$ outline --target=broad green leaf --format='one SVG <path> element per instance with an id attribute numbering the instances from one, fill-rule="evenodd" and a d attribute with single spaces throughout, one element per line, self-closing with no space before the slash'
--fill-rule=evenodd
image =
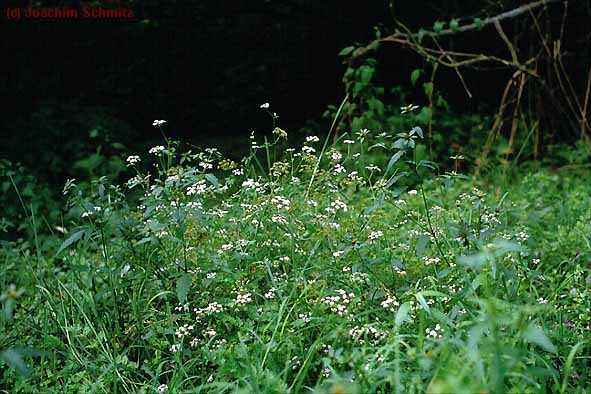
<path id="1" fill-rule="evenodd" d="M 409 319 L 409 314 L 410 306 L 408 302 L 401 304 L 396 313 L 395 320 L 395 327 L 398 327 L 403 323 Z"/>
<path id="2" fill-rule="evenodd" d="M 440 21 L 436 21 L 433 26 L 433 30 L 437 33 L 439 33 L 443 30 L 445 23 L 445 22 Z"/>
<path id="3" fill-rule="evenodd" d="M 339 53 L 338 56 L 346 56 L 352 53 L 355 49 L 355 47 L 353 46 L 343 48 Z"/>
<path id="4" fill-rule="evenodd" d="M 181 304 L 184 304 L 186 301 L 188 293 L 190 288 L 191 282 L 191 278 L 188 274 L 184 274 L 178 278 L 176 284 L 176 294 L 178 299 Z"/>
<path id="5" fill-rule="evenodd" d="M 415 297 L 424 310 L 428 313 L 430 313 L 430 308 L 427 303 L 422 293 L 423 292 L 420 292 L 415 294 Z"/>
<path id="6" fill-rule="evenodd" d="M 30 374 L 30 370 L 24 361 L 21 352 L 15 349 L 8 349 L 0 353 L 0 359 L 21 376 L 28 377 Z"/>
<path id="7" fill-rule="evenodd" d="M 420 69 L 416 69 L 412 71 L 411 76 L 411 82 L 413 86 L 415 86 L 417 81 L 421 74 L 422 74 L 423 70 Z"/>
<path id="8" fill-rule="evenodd" d="M 523 335 L 523 337 L 526 341 L 531 343 L 537 345 L 548 352 L 555 353 L 557 349 L 546 335 L 542 328 L 532 323 L 528 325 Z"/>
<path id="9" fill-rule="evenodd" d="M 205 177 L 216 189 L 219 188 L 219 182 L 217 178 L 212 174 L 211 173 L 207 173 L 206 175 L 205 173 Z"/>
<path id="10" fill-rule="evenodd" d="M 389 173 L 388 172 L 397 161 L 404 155 L 405 151 L 401 150 L 401 151 L 396 152 L 390 159 L 388 163 L 386 168 L 385 173 Z"/>
<path id="11" fill-rule="evenodd" d="M 58 254 L 62 251 L 82 238 L 86 232 L 86 230 L 80 230 L 70 235 L 62 244 L 58 250 L 56 254 Z"/>
<path id="12" fill-rule="evenodd" d="M 458 31 L 459 23 L 458 19 L 455 19 L 455 18 L 450 21 L 450 29 L 454 32 Z"/>

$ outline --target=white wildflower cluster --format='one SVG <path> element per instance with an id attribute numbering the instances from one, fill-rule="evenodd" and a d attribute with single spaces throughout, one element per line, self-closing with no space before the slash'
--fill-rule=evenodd
<path id="1" fill-rule="evenodd" d="M 380 304 L 383 308 L 389 310 L 390 312 L 394 312 L 398 309 L 396 307 L 401 306 L 395 296 L 388 296 L 385 300 L 380 303 Z"/>
<path id="2" fill-rule="evenodd" d="M 279 210 L 288 210 L 290 207 L 290 200 L 282 196 L 278 195 L 276 195 L 271 199 L 271 203 Z"/>
<path id="3" fill-rule="evenodd" d="M 213 169 L 213 164 L 210 164 L 212 163 L 202 161 L 198 164 L 199 166 L 206 170 L 211 169 Z"/>
<path id="4" fill-rule="evenodd" d="M 139 176 L 134 176 L 127 181 L 127 185 L 129 189 L 131 189 L 142 183 L 142 178 Z"/>
<path id="5" fill-rule="evenodd" d="M 384 235 L 382 231 L 378 230 L 379 231 L 372 231 L 368 236 L 369 240 L 373 240 L 372 241 L 380 238 Z"/>
<path id="6" fill-rule="evenodd" d="M 305 145 L 303 146 L 302 147 L 302 152 L 309 154 L 314 154 L 316 152 L 315 148 Z"/>
<path id="7" fill-rule="evenodd" d="M 235 300 L 233 301 L 238 305 L 244 305 L 252 301 L 251 294 L 252 293 L 245 293 L 243 294 L 238 294 Z"/>
<path id="8" fill-rule="evenodd" d="M 210 302 L 206 307 L 202 308 L 195 308 L 194 311 L 196 313 L 197 317 L 198 318 L 204 315 L 210 315 L 219 313 L 223 312 L 223 307 L 220 303 L 216 302 Z"/>
<path id="9" fill-rule="evenodd" d="M 177 353 L 181 349 L 181 345 L 179 344 L 173 344 L 169 349 L 169 351 L 173 353 Z"/>
<path id="10" fill-rule="evenodd" d="M 271 105 L 267 102 L 260 105 L 261 110 L 262 109 L 268 109 L 270 106 Z"/>
<path id="11" fill-rule="evenodd" d="M 342 141 L 344 142 L 343 143 L 348 145 L 355 144 L 355 141 L 354 140 L 346 139 Z"/>
<path id="12" fill-rule="evenodd" d="M 276 214 L 271 217 L 272 222 L 284 225 L 287 225 L 287 219 L 282 215 Z"/>
<path id="13" fill-rule="evenodd" d="M 423 263 L 424 261 L 425 265 L 430 265 L 439 263 L 442 260 L 438 257 L 432 257 L 424 256 L 423 259 Z"/>
<path id="14" fill-rule="evenodd" d="M 207 189 L 206 181 L 204 180 L 200 180 L 194 184 L 187 187 L 186 192 L 187 196 L 194 195 L 199 195 L 205 193 Z"/>
<path id="15" fill-rule="evenodd" d="M 332 202 L 331 203 L 331 207 L 333 210 L 333 212 L 335 212 L 339 210 L 342 210 L 343 212 L 347 212 L 348 208 L 346 204 L 342 201 L 338 199 Z"/>
<path id="16" fill-rule="evenodd" d="M 444 331 L 444 329 L 439 325 L 441 324 L 436 324 L 434 328 L 432 329 L 428 329 L 430 328 L 425 329 L 425 334 L 426 332 L 427 337 L 440 339 L 442 338 L 442 334 Z"/>
<path id="17" fill-rule="evenodd" d="M 338 258 L 344 255 L 345 252 L 343 251 L 337 251 L 333 252 L 332 256 L 336 258 Z"/>
<path id="18" fill-rule="evenodd" d="M 237 168 L 233 170 L 232 169 L 232 174 L 235 176 L 240 176 L 244 174 L 244 169 L 242 168 Z"/>
<path id="19" fill-rule="evenodd" d="M 164 120 L 154 120 L 153 122 L 153 126 L 160 126 L 166 123 L 166 121 Z"/>
<path id="20" fill-rule="evenodd" d="M 515 234 L 515 238 L 520 241 L 523 242 L 527 241 L 529 239 L 529 235 L 523 231 L 521 231 Z"/>
<path id="21" fill-rule="evenodd" d="M 358 340 L 361 345 L 365 344 L 366 340 L 372 345 L 377 345 L 388 336 L 388 332 L 377 330 L 376 328 L 369 326 L 360 327 L 356 326 L 349 330 L 349 334 L 354 340 Z"/>
<path id="22" fill-rule="evenodd" d="M 267 299 L 271 299 L 275 298 L 276 293 L 276 289 L 275 287 L 271 287 L 264 295 L 265 298 Z"/>
<path id="23" fill-rule="evenodd" d="M 306 138 L 306 142 L 318 142 L 320 141 L 319 137 L 315 136 L 309 136 L 307 137 Z"/>
<path id="24" fill-rule="evenodd" d="M 131 166 L 135 165 L 141 161 L 140 157 L 137 155 L 130 155 L 132 156 L 128 156 L 126 160 L 127 164 L 127 166 Z"/>
<path id="25" fill-rule="evenodd" d="M 309 323 L 311 320 L 311 313 L 307 312 L 309 313 L 302 313 L 298 314 L 298 318 L 306 323 Z"/>
<path id="26" fill-rule="evenodd" d="M 341 174 L 346 173 L 346 168 L 342 165 L 338 163 L 334 165 L 333 171 L 333 175 L 337 175 Z"/>
<path id="27" fill-rule="evenodd" d="M 322 303 L 328 306 L 332 312 L 336 313 L 340 316 L 344 316 L 347 312 L 347 308 L 351 301 L 355 297 L 354 293 L 348 293 L 342 289 L 336 290 L 340 295 L 332 296 L 327 296 L 322 299 Z"/>
<path id="28" fill-rule="evenodd" d="M 407 192 L 409 196 L 410 195 L 417 195 L 418 191 L 417 193 L 417 190 L 413 189 Z"/>
<path id="29" fill-rule="evenodd" d="M 194 330 L 194 326 L 190 324 L 185 324 L 177 329 L 175 332 L 176 337 L 180 339 L 190 334 Z"/>
<path id="30" fill-rule="evenodd" d="M 157 156 L 161 156 L 163 151 L 165 150 L 164 146 L 159 145 L 159 146 L 152 147 L 148 152 L 149 154 L 153 154 Z"/>
<path id="31" fill-rule="evenodd" d="M 339 162 L 342 158 L 342 154 L 339 152 L 335 150 L 332 150 L 330 153 L 330 159 L 334 162 Z"/>
<path id="32" fill-rule="evenodd" d="M 262 191 L 262 187 L 260 183 L 250 178 L 243 182 L 241 186 L 246 190 L 257 191 L 255 192 L 260 192 Z"/>
<path id="33" fill-rule="evenodd" d="M 164 394 L 168 392 L 168 386 L 165 384 L 160 384 L 157 389 L 157 392 L 160 394 Z"/>

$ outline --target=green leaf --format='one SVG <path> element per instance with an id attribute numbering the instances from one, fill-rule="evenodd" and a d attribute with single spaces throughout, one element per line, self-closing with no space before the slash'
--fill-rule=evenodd
<path id="1" fill-rule="evenodd" d="M 408 320 L 409 320 L 409 314 L 410 306 L 408 302 L 401 304 L 396 313 L 395 320 L 395 327 L 398 327 L 403 323 Z"/>
<path id="2" fill-rule="evenodd" d="M 65 249 L 79 240 L 85 235 L 86 231 L 87 230 L 79 230 L 68 237 L 62 244 L 56 253 L 56 255 L 58 254 Z"/>
<path id="3" fill-rule="evenodd" d="M 346 56 L 352 53 L 355 49 L 355 47 L 353 46 L 349 46 L 344 48 L 339 52 L 338 56 Z"/>
<path id="4" fill-rule="evenodd" d="M 542 328 L 532 323 L 528 325 L 523 335 L 523 337 L 526 341 L 536 345 L 549 352 L 555 353 L 557 349 L 546 335 Z"/>
<path id="5" fill-rule="evenodd" d="M 412 71 L 411 76 L 411 82 L 413 86 L 415 86 L 418 79 L 422 73 L 424 71 L 421 69 L 416 69 Z"/>
<path id="6" fill-rule="evenodd" d="M 459 23 L 458 19 L 455 19 L 455 18 L 450 21 L 450 29 L 454 32 L 458 31 Z"/>
<path id="7" fill-rule="evenodd" d="M 430 237 L 425 235 L 420 235 L 418 239 L 415 251 L 417 257 L 421 257 L 424 253 L 426 246 L 430 239 Z"/>
<path id="8" fill-rule="evenodd" d="M 483 21 L 479 18 L 474 18 L 474 23 L 477 29 L 479 30 L 483 29 L 482 28 Z"/>
<path id="9" fill-rule="evenodd" d="M 219 188 L 219 182 L 217 178 L 212 174 L 211 173 L 207 173 L 206 175 L 205 173 L 205 178 L 211 183 L 213 184 L 216 189 Z"/>
<path id="10" fill-rule="evenodd" d="M 433 30 L 437 33 L 440 33 L 443 29 L 445 25 L 445 22 L 440 21 L 436 21 L 433 26 Z"/>
<path id="11" fill-rule="evenodd" d="M 420 292 L 415 294 L 415 297 L 424 310 L 428 313 L 430 313 L 430 308 L 427 303 L 422 293 L 423 292 Z"/>
<path id="12" fill-rule="evenodd" d="M 386 168 L 385 173 L 389 173 L 388 172 L 397 161 L 403 156 L 405 152 L 404 150 L 400 150 L 393 155 L 392 156 L 389 161 Z"/>
<path id="13" fill-rule="evenodd" d="M 418 42 L 421 43 L 423 39 L 428 33 L 428 31 L 422 28 L 421 28 L 418 33 Z"/>
<path id="14" fill-rule="evenodd" d="M 420 127 L 416 126 L 410 131 L 409 135 L 411 136 L 415 134 L 419 136 L 422 140 L 424 137 L 423 131 Z"/>
<path id="15" fill-rule="evenodd" d="M 0 353 L 0 359 L 10 367 L 16 371 L 20 375 L 26 377 L 30 376 L 30 370 L 27 366 L 22 357 L 21 352 L 15 349 L 8 349 Z"/>
<path id="16" fill-rule="evenodd" d="M 176 284 L 176 294 L 178 299 L 181 304 L 183 304 L 186 302 L 191 283 L 191 278 L 188 274 L 184 274 L 178 278 Z"/>

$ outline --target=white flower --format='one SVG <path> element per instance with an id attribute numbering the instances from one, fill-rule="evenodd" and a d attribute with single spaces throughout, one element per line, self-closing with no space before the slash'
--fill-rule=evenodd
<path id="1" fill-rule="evenodd" d="M 355 141 L 353 140 L 346 139 L 342 141 L 344 142 L 342 143 L 347 144 L 355 144 Z"/>
<path id="2" fill-rule="evenodd" d="M 159 145 L 161 146 L 156 146 L 151 148 L 149 151 L 150 154 L 153 154 L 157 156 L 161 156 L 162 152 L 165 150 L 164 146 L 163 146 Z"/>
<path id="3" fill-rule="evenodd" d="M 336 258 L 341 257 L 344 253 L 344 251 L 336 251 L 334 252 L 333 252 L 332 256 Z"/>
<path id="4" fill-rule="evenodd" d="M 162 384 L 158 386 L 157 390 L 159 394 L 163 394 L 168 392 L 168 386 L 166 384 Z"/>
<path id="5" fill-rule="evenodd" d="M 331 154 L 331 160 L 335 162 L 337 162 L 341 160 L 342 159 L 342 155 L 341 153 L 337 151 L 333 151 Z"/>
<path id="6" fill-rule="evenodd" d="M 316 136 L 310 136 L 306 137 L 306 142 L 318 142 L 321 140 Z"/>
<path id="7" fill-rule="evenodd" d="M 262 109 L 268 109 L 270 106 L 271 105 L 267 102 L 260 105 L 261 110 Z"/>
<path id="8" fill-rule="evenodd" d="M 408 194 L 411 195 L 417 195 L 418 191 L 417 193 L 417 190 L 413 190 L 415 189 L 408 191 Z"/>
<path id="9" fill-rule="evenodd" d="M 342 201 L 338 199 L 331 203 L 331 207 L 336 210 L 342 209 L 345 213 L 348 209 L 346 204 Z"/>
<path id="10" fill-rule="evenodd" d="M 316 152 L 316 150 L 312 147 L 304 145 L 302 148 L 302 151 L 306 153 L 312 154 Z"/>
<path id="11" fill-rule="evenodd" d="M 402 107 L 400 107 L 401 111 L 402 115 L 403 114 L 414 111 L 420 107 L 416 105 L 409 104 L 409 105 Z"/>
<path id="12" fill-rule="evenodd" d="M 127 166 L 131 166 L 136 164 L 141 161 L 140 157 L 136 155 L 131 155 L 133 156 L 128 156 L 126 160 L 127 162 Z"/>
<path id="13" fill-rule="evenodd" d="M 374 231 L 369 234 L 368 238 L 371 240 L 375 240 L 382 237 L 383 236 L 383 232 L 378 230 L 379 231 Z"/>
<path id="14" fill-rule="evenodd" d="M 232 170 L 232 174 L 236 176 L 240 176 L 244 174 L 244 169 L 240 168 L 239 168 Z"/>
<path id="15" fill-rule="evenodd" d="M 165 123 L 167 122 L 164 120 L 154 120 L 153 122 L 153 126 L 160 126 Z"/>

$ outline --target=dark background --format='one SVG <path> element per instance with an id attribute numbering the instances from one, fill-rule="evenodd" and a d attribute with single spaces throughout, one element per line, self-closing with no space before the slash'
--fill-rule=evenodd
<path id="1" fill-rule="evenodd" d="M 366 1 L 362 2 L 330 0 L 204 1 L 6 1 L 1 13 L 9 6 L 62 7 L 100 6 L 133 8 L 137 19 L 133 21 L 69 20 L 8 20 L 2 15 L 2 54 L 0 88 L 2 103 L 0 155 L 33 166 L 43 163 L 50 172 L 64 173 L 76 150 L 93 152 L 92 130 L 108 133 L 110 140 L 123 142 L 132 152 L 160 139 L 160 133 L 150 125 L 154 119 L 167 119 L 167 133 L 196 145 L 222 145 L 233 151 L 246 140 L 250 131 L 267 132 L 271 129 L 270 118 L 259 107 L 261 103 L 270 102 L 282 127 L 292 133 L 307 125 L 318 129 L 321 134 L 329 122 L 321 117 L 328 104 L 338 104 L 344 95 L 342 78 L 345 67 L 337 55 L 342 48 L 354 44 L 365 44 L 375 37 L 374 25 L 386 31 L 392 28 L 394 17 L 405 22 L 411 29 L 429 28 L 438 20 L 481 18 L 521 5 L 519 1 Z M 468 83 L 477 94 L 469 100 L 453 71 L 442 71 L 438 86 L 455 109 L 468 112 L 497 105 L 510 69 L 488 70 L 485 78 L 476 70 L 465 74 Z M 410 71 L 425 64 L 418 56 L 400 47 L 384 45 L 377 53 L 379 83 L 387 87 L 408 85 Z M 493 28 L 478 34 L 464 34 L 455 39 L 458 47 L 476 49 L 486 47 L 507 56 Z M 569 34 L 586 40 L 584 28 L 588 22 L 584 14 L 570 14 L 573 21 Z M 519 25 L 510 23 L 505 25 L 510 36 Z M 577 50 L 574 38 L 570 44 Z"/>

